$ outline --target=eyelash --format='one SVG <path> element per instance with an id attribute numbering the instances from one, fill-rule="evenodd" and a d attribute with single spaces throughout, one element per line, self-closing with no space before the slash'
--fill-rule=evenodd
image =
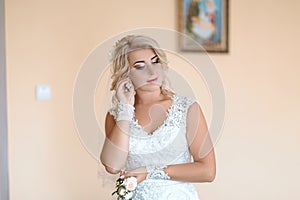
<path id="1" fill-rule="evenodd" d="M 143 70 L 145 68 L 146 64 L 145 64 L 141 66 L 136 66 L 135 69 L 139 70 Z M 157 58 L 153 61 L 150 62 L 155 65 L 160 63 L 159 58 Z"/>
<path id="2" fill-rule="evenodd" d="M 146 65 L 142 65 L 144 66 L 136 66 L 135 69 L 139 70 L 143 70 L 144 69 Z"/>
<path id="3" fill-rule="evenodd" d="M 155 58 L 157 59 L 153 61 L 152 64 L 156 64 L 160 63 L 160 62 L 159 58 Z"/>

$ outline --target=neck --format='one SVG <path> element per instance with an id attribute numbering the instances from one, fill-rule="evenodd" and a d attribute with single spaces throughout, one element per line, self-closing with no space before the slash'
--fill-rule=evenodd
<path id="1" fill-rule="evenodd" d="M 135 103 L 138 104 L 147 104 L 151 103 L 156 102 L 162 99 L 162 94 L 160 89 L 158 89 L 154 91 L 144 91 L 136 90 Z"/>

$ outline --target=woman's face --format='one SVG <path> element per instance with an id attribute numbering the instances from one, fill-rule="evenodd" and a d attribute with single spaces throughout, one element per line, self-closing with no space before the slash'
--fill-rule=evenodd
<path id="1" fill-rule="evenodd" d="M 131 80 L 135 88 L 135 90 L 153 90 L 158 89 L 161 87 L 164 77 L 163 72 L 163 68 L 158 57 L 152 49 L 140 49 L 130 52 L 128 55 L 128 59 L 130 67 L 130 72 L 129 77 Z"/>

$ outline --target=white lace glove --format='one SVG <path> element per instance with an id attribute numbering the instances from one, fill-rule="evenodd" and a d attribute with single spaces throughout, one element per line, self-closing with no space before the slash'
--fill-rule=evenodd
<path id="1" fill-rule="evenodd" d="M 116 121 L 126 120 L 127 121 L 132 121 L 134 117 L 134 113 L 135 107 L 128 103 L 125 103 L 121 101 L 121 102 L 118 103 L 118 106 L 116 116 Z"/>
<path id="2" fill-rule="evenodd" d="M 167 166 L 158 167 L 156 166 L 147 166 L 146 168 L 148 173 L 146 179 L 157 179 L 166 180 L 170 180 L 170 178 L 168 174 L 164 172 L 164 170 Z"/>

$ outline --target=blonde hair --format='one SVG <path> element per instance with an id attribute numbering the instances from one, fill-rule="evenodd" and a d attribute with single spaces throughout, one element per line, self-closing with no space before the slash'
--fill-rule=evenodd
<path id="1" fill-rule="evenodd" d="M 167 58 L 165 53 L 160 47 L 158 43 L 153 39 L 147 36 L 141 35 L 128 35 L 117 41 L 114 47 L 112 54 L 111 53 L 112 59 L 112 74 L 111 78 L 112 78 L 111 90 L 116 90 L 116 88 L 118 81 L 129 76 L 130 68 L 128 58 L 128 54 L 133 51 L 135 50 L 142 49 L 152 49 L 158 57 L 163 67 L 164 71 L 166 71 L 167 67 Z M 171 90 L 166 88 L 166 80 L 165 80 L 161 88 L 163 92 L 169 90 Z"/>

